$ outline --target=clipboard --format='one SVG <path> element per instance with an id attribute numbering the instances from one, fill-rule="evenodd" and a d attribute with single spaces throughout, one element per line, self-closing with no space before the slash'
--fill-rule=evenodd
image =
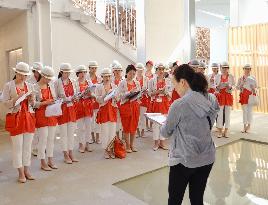
<path id="1" fill-rule="evenodd" d="M 160 125 L 163 125 L 165 122 L 167 117 L 165 117 L 167 116 L 160 113 L 145 113 L 145 115 L 144 113 L 145 117 L 151 121 L 152 121 Z"/>

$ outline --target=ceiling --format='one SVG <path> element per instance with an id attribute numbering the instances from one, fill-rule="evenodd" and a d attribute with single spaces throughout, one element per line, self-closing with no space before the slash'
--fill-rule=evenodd
<path id="1" fill-rule="evenodd" d="M 0 27 L 13 19 L 16 18 L 16 17 L 24 12 L 24 10 L 15 9 L 11 9 L 5 8 L 0 7 Z"/>

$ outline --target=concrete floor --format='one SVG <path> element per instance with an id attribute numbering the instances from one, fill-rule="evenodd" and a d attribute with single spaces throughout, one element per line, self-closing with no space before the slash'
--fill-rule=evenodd
<path id="1" fill-rule="evenodd" d="M 0 169 L 3 173 L 0 173 L 0 205 L 19 205 L 23 204 L 32 205 L 54 204 L 61 205 L 78 205 L 82 204 L 93 205 L 145 205 L 146 203 L 125 192 L 112 184 L 163 167 L 167 165 L 167 151 L 160 150 L 155 153 L 152 149 L 152 137 L 150 132 L 145 133 L 149 138 L 137 138 L 137 146 L 139 152 L 130 154 L 124 159 L 105 160 L 103 157 L 103 152 L 100 145 L 93 145 L 95 150 L 91 153 L 79 154 L 76 149 L 76 155 L 80 162 L 72 165 L 67 165 L 63 163 L 63 158 L 59 148 L 59 143 L 56 141 L 55 154 L 55 159 L 59 168 L 58 170 L 50 172 L 45 172 L 40 170 L 39 161 L 34 157 L 32 160 L 32 166 L 31 168 L 33 175 L 38 179 L 21 185 L 17 183 L 17 171 L 12 168 L 11 157 L 11 147 L 7 133 L 0 131 Z M 233 111 L 231 122 L 232 126 L 229 139 L 214 139 L 217 147 L 233 141 L 243 138 L 266 142 L 268 142 L 268 115 L 260 114 L 255 114 L 255 121 L 251 134 L 243 134 L 240 132 L 242 125 L 242 116 L 240 111 Z"/>

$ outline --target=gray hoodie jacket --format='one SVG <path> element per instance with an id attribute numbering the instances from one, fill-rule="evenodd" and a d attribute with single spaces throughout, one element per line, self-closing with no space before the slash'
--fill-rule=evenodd
<path id="1" fill-rule="evenodd" d="M 210 94 L 206 97 L 200 93 L 190 90 L 183 96 L 183 97 L 175 101 L 171 106 L 165 124 L 161 128 L 161 135 L 167 138 L 171 138 L 169 157 L 169 166 L 174 166 L 180 163 L 189 168 L 194 168 L 212 164 L 215 160 L 215 146 L 212 139 L 209 121 L 207 117 L 209 117 L 212 125 L 214 124 L 219 108 L 218 103 L 214 95 Z"/>

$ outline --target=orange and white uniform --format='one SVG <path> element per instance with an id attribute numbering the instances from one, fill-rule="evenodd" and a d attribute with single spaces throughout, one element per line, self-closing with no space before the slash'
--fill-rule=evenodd
<path id="1" fill-rule="evenodd" d="M 74 146 L 74 132 L 76 128 L 76 111 L 74 102 L 63 102 L 62 106 L 61 107 L 62 111 L 62 115 L 58 117 L 58 122 L 60 134 L 62 151 L 66 151 L 73 150 Z M 62 80 L 60 77 L 55 83 L 55 87 L 57 96 L 65 101 L 70 101 L 72 97 L 76 94 L 75 81 L 68 79 L 68 84 L 64 85 Z"/>
<path id="2" fill-rule="evenodd" d="M 207 75 L 208 85 L 208 92 L 214 94 L 216 94 L 216 90 L 215 79 L 218 74 L 216 74 L 212 73 L 212 74 Z"/>
<path id="3" fill-rule="evenodd" d="M 106 102 L 104 100 L 105 95 L 106 97 L 106 92 L 103 84 L 99 84 L 96 89 L 96 100 L 99 104 L 99 110 L 97 114 L 96 120 L 97 122 L 100 126 L 102 143 L 102 146 L 105 150 L 116 135 L 116 131 L 117 113 L 117 105 L 115 99 L 111 99 Z M 113 90 L 116 88 L 115 85 L 111 84 L 111 90 Z"/>
<path id="4" fill-rule="evenodd" d="M 77 129 L 77 134 L 79 138 L 79 143 L 83 144 L 84 146 L 88 141 L 88 144 L 91 140 L 91 136 L 93 119 L 93 107 L 95 100 L 89 97 L 84 97 L 86 98 L 80 98 L 75 104 L 76 109 Z M 93 85 L 92 81 L 86 80 L 82 83 L 77 80 L 75 83 L 75 85 L 77 92 L 82 92 L 84 91 L 89 87 Z"/>
<path id="5" fill-rule="evenodd" d="M 36 99 L 34 107 L 36 108 L 35 112 L 36 120 L 36 131 L 38 138 L 39 136 L 38 149 L 38 159 L 45 159 L 46 155 L 48 156 L 46 157 L 53 157 L 54 145 L 55 135 L 56 131 L 56 127 L 58 123 L 57 121 L 57 117 L 47 117 L 45 116 L 45 112 L 47 105 L 39 105 L 44 101 L 53 101 L 57 99 L 56 91 L 55 90 L 54 85 L 53 83 L 49 83 L 47 88 L 42 90 L 37 82 L 34 86 L 34 88 L 36 95 L 35 94 Z"/>
<path id="6" fill-rule="evenodd" d="M 246 124 L 251 124 L 252 122 L 253 115 L 252 111 L 253 109 L 252 105 L 250 105 L 248 104 L 249 96 L 252 95 L 257 95 L 255 94 L 255 90 L 257 87 L 257 82 L 255 77 L 253 76 L 243 76 L 239 78 L 237 85 L 237 87 L 240 91 L 240 99 L 239 101 L 241 104 L 243 112 L 243 123 Z"/>
<path id="7" fill-rule="evenodd" d="M 176 100 L 180 98 L 180 96 L 176 90 L 174 88 L 172 91 L 171 98 L 171 99 L 170 103 L 171 101 L 170 105 L 171 104 Z"/>
<path id="8" fill-rule="evenodd" d="M 152 113 L 156 113 L 167 114 L 170 106 L 170 95 L 171 97 L 170 88 L 170 81 L 166 78 L 164 78 L 162 82 L 158 81 L 158 77 L 156 75 L 154 78 L 149 81 L 149 94 L 151 97 L 151 105 L 152 103 L 151 111 Z M 164 140 L 165 138 L 161 136 L 160 135 L 160 127 L 158 124 L 154 123 L 153 124 L 153 139 L 156 140 Z M 152 93 L 160 89 L 163 90 L 164 90 L 165 94 L 158 94 L 154 96 L 152 96 Z"/>
<path id="9" fill-rule="evenodd" d="M 92 131 L 95 133 L 100 133 L 100 126 L 96 123 L 96 119 L 99 107 L 99 103 L 95 100 L 93 100 L 93 118 Z M 102 83 L 102 78 L 100 76 L 96 76 L 94 79 L 90 78 L 90 75 L 88 74 L 87 80 L 92 82 L 94 84 L 98 84 Z"/>
<path id="10" fill-rule="evenodd" d="M 139 103 L 137 99 L 129 100 L 125 101 L 125 97 L 129 94 L 132 89 L 141 90 L 139 82 L 135 80 L 134 81 L 133 85 L 127 83 L 126 79 L 122 80 L 124 81 L 121 81 L 118 87 L 118 93 L 120 97 L 121 101 L 119 108 L 121 120 L 123 128 L 123 132 L 126 133 L 135 134 L 138 126 L 139 120 L 140 111 L 139 110 Z"/>
<path id="11" fill-rule="evenodd" d="M 152 97 L 148 96 L 148 101 L 147 108 L 146 112 L 149 113 L 151 112 L 152 108 L 152 103 L 151 98 Z M 148 80 L 148 84 L 149 82 L 153 77 L 154 79 L 154 74 L 148 75 L 145 74 L 145 78 L 146 76 Z"/>
<path id="12" fill-rule="evenodd" d="M 20 103 L 20 104 L 13 108 L 13 99 L 23 92 L 25 93 L 33 91 L 33 85 L 27 82 L 24 83 L 24 89 L 17 88 L 14 80 L 13 80 L 5 84 L 2 95 L 4 105 L 8 108 L 8 112 L 6 116 L 6 122 L 5 129 L 10 133 L 12 144 L 13 164 L 14 168 L 19 168 L 25 166 L 30 166 L 31 162 L 31 148 L 33 137 L 35 130 L 35 117 L 34 112 L 32 107 L 29 103 L 27 98 Z"/>
<path id="13" fill-rule="evenodd" d="M 218 94 L 216 96 L 218 100 L 219 106 L 220 104 L 220 109 L 217 120 L 217 128 L 223 128 L 224 124 L 225 126 L 225 128 L 229 128 L 230 124 L 230 116 L 231 108 L 233 104 L 233 99 L 232 90 L 235 85 L 235 80 L 233 76 L 234 75 L 228 74 L 227 78 L 224 78 L 222 74 L 218 74 L 220 75 L 216 75 L 215 80 L 215 85 L 217 89 Z M 227 85 L 232 89 L 228 90 L 226 87 Z"/>
<path id="14" fill-rule="evenodd" d="M 145 91 L 148 93 L 142 94 L 142 95 L 140 99 L 140 113 L 139 124 L 138 126 L 140 130 L 145 130 L 146 126 L 146 119 L 144 115 L 146 113 L 148 106 L 149 101 L 148 88 L 148 83 L 149 81 L 147 77 L 144 76 L 140 79 L 135 79 L 140 83 L 141 89 L 141 91 Z"/>
<path id="15" fill-rule="evenodd" d="M 118 133 L 121 129 L 122 131 L 122 125 L 120 115 L 119 109 L 118 109 L 120 105 L 120 101 L 118 101 L 117 104 L 117 119 L 116 130 Z M 112 84 L 115 85 L 116 90 L 117 89 L 119 84 L 123 79 L 124 81 L 124 77 L 123 77 L 119 80 L 118 80 L 114 78 L 112 80 Z"/>

